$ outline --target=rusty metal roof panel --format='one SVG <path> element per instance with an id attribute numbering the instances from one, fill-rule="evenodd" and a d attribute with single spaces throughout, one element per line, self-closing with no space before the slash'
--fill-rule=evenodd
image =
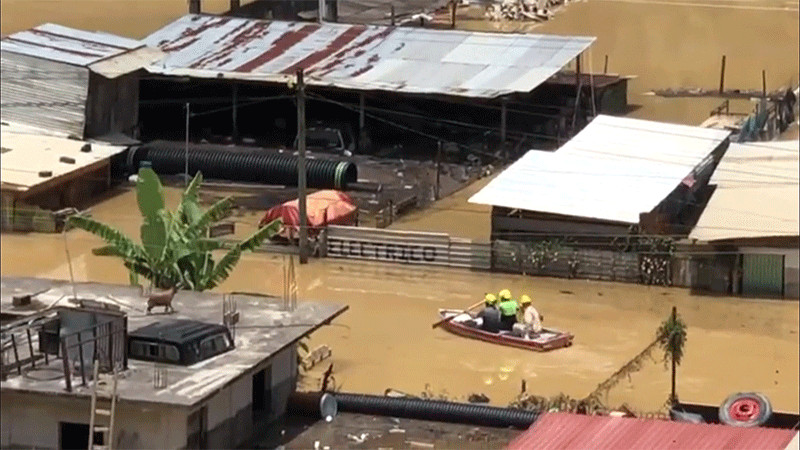
<path id="1" fill-rule="evenodd" d="M 772 428 L 748 428 L 734 427 L 715 424 L 696 424 L 675 422 L 666 420 L 650 420 L 601 416 L 591 416 L 563 413 L 547 413 L 539 418 L 527 431 L 510 443 L 509 449 L 516 450 L 535 448 L 540 450 L 575 449 L 613 450 L 618 449 L 726 449 L 733 450 L 738 449 L 783 450 L 798 431 Z"/>
<path id="2" fill-rule="evenodd" d="M 241 18 L 187 15 L 150 35 L 143 41 L 148 45 L 159 48 L 167 54 L 162 61 L 147 68 L 153 73 L 206 78 L 229 78 L 283 83 L 292 79 L 297 68 L 304 68 L 308 85 L 333 86 L 362 90 L 380 90 L 490 98 L 514 92 L 528 92 L 552 76 L 593 43 L 595 37 L 582 37 L 488 33 L 326 23 L 322 24 L 245 19 Z"/>
<path id="3" fill-rule="evenodd" d="M 105 33 L 84 31 L 53 24 L 45 24 L 31 29 L 12 34 L 2 39 L 0 46 L 3 52 L 11 52 L 33 57 L 44 59 L 85 67 L 91 64 L 129 51 L 143 46 L 142 42 Z"/>

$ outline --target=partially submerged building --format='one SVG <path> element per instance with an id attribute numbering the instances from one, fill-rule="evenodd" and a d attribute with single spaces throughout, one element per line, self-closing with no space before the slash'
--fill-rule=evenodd
<path id="1" fill-rule="evenodd" d="M 691 198 L 711 175 L 715 163 L 728 145 L 727 131 L 600 115 L 571 140 L 554 152 L 531 150 L 499 175 L 480 191 L 470 198 L 468 202 L 492 206 L 492 239 L 526 239 L 532 236 L 580 236 L 587 246 L 596 240 L 603 244 L 608 236 L 627 234 L 632 226 L 658 228 L 669 233 L 680 227 L 687 208 L 696 204 Z"/>
<path id="2" fill-rule="evenodd" d="M 2 230 L 53 232 L 59 227 L 58 215 L 52 213 L 68 208 L 80 208 L 86 205 L 94 196 L 107 189 L 111 183 L 111 158 L 122 153 L 128 147 L 72 139 L 51 135 L 47 131 L 13 124 L 2 124 L 0 138 L 2 149 L 0 156 L 0 186 L 2 190 L 2 206 L 0 218 L 0 226 Z"/>
<path id="3" fill-rule="evenodd" d="M 516 142 L 536 138 L 554 140 L 572 129 L 576 94 L 561 92 L 565 78 L 547 88 L 548 80 L 578 57 L 596 40 L 592 37 L 490 33 L 348 24 L 271 21 L 226 17 L 187 15 L 146 37 L 144 42 L 160 49 L 168 56 L 146 70 L 162 78 L 143 83 L 143 136 L 163 127 L 163 131 L 150 137 L 162 137 L 171 130 L 182 130 L 186 102 L 197 113 L 190 126 L 194 133 L 207 128 L 214 133 L 228 135 L 283 135 L 289 146 L 294 139 L 295 107 L 292 100 L 296 71 L 303 68 L 307 87 L 309 119 L 351 121 L 363 149 L 365 133 L 376 140 L 389 134 L 411 141 L 427 142 L 428 150 L 436 149 L 436 140 L 457 142 L 464 146 L 491 133 L 498 142 Z M 578 114 L 578 125 L 583 123 L 586 109 L 584 104 Z M 236 112 L 247 105 L 250 118 Z M 222 113 L 203 115 L 215 109 L 225 109 Z M 366 133 L 369 127 L 381 132 Z"/>
<path id="4" fill-rule="evenodd" d="M 296 342 L 344 312 L 347 306 L 302 302 L 293 307 L 275 298 L 249 294 L 226 295 L 180 291 L 173 299 L 174 315 L 143 313 L 144 300 L 136 287 L 82 283 L 73 287 L 67 282 L 36 279 L 1 278 L 3 363 L 0 389 L 2 408 L 0 443 L 3 447 L 86 448 L 88 444 L 92 386 L 92 364 L 98 360 L 102 372 L 118 368 L 113 448 L 232 448 L 247 442 L 255 428 L 282 416 L 297 379 Z M 80 301 L 72 302 L 74 288 Z"/>
<path id="5" fill-rule="evenodd" d="M 769 296 L 798 298 L 800 291 L 800 165 L 798 157 L 800 145 L 797 140 L 762 142 L 730 145 L 709 182 L 715 189 L 689 237 L 693 243 L 685 246 L 687 251 L 699 254 L 687 262 L 685 284 L 708 291 L 756 296 Z"/>
<path id="6" fill-rule="evenodd" d="M 83 31 L 52 24 L 46 24 L 6 36 L 0 42 L 0 85 L 2 92 L 2 105 L 0 116 L 3 122 L 19 123 L 61 133 L 79 140 L 117 134 L 135 137 L 138 120 L 139 70 L 162 57 L 160 51 L 147 47 L 142 42 L 105 33 Z"/>
<path id="7" fill-rule="evenodd" d="M 671 236 L 688 234 L 707 194 L 706 183 L 728 143 L 727 131 L 600 115 L 563 146 L 554 152 L 531 150 L 470 198 L 468 202 L 492 206 L 491 237 L 493 244 L 493 268 L 500 270 L 635 282 L 653 282 L 654 272 L 659 280 L 669 276 L 660 242 L 637 237 L 642 235 Z M 655 268 L 649 268 L 641 258 L 641 252 L 651 254 Z"/>

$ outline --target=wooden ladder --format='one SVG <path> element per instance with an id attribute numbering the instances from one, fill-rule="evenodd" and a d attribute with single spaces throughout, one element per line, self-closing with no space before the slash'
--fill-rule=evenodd
<path id="1" fill-rule="evenodd" d="M 112 449 L 112 441 L 114 434 L 114 429 L 115 413 L 117 397 L 117 372 L 116 367 L 111 374 L 99 374 L 99 362 L 94 360 L 93 384 L 91 402 L 91 412 L 89 430 L 89 439 L 88 450 L 99 449 Z M 97 432 L 102 433 L 104 445 L 94 445 L 94 436 Z M 106 424 L 99 424 L 98 419 L 102 417 L 106 418 Z"/>

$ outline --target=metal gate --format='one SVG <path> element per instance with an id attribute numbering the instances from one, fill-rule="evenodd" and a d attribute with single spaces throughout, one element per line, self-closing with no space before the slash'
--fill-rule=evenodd
<path id="1" fill-rule="evenodd" d="M 766 254 L 743 254 L 742 281 L 742 293 L 746 295 L 763 296 L 782 296 L 784 284 L 784 255 Z"/>

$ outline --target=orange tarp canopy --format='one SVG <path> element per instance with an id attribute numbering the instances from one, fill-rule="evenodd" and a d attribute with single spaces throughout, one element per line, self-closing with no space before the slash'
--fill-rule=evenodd
<path id="1" fill-rule="evenodd" d="M 306 196 L 307 214 L 309 231 L 309 235 L 315 235 L 320 228 L 329 224 L 348 225 L 354 223 L 357 212 L 357 208 L 351 198 L 343 192 L 332 190 L 321 190 Z M 258 224 L 262 226 L 278 218 L 282 219 L 284 226 L 280 234 L 285 237 L 297 236 L 300 224 L 299 209 L 299 200 L 295 199 L 276 206 L 268 210 Z"/>

